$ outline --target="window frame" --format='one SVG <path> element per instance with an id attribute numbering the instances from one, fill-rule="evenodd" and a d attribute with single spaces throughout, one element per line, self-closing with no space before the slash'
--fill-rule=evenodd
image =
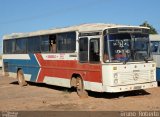
<path id="1" fill-rule="evenodd" d="M 100 41 L 100 37 L 92 37 L 90 38 L 89 39 L 89 62 L 92 63 L 100 63 Z M 96 60 L 92 61 L 91 60 L 91 41 L 93 40 L 97 40 L 98 44 L 98 56 L 97 53 L 92 54 L 96 56 L 95 57 L 93 57 L 94 59 L 97 55 L 98 58 L 99 56 L 99 60 L 97 62 Z"/>
<path id="2" fill-rule="evenodd" d="M 150 41 L 150 46 L 152 55 L 160 55 L 160 41 Z M 158 44 L 157 52 L 153 52 L 152 49 L 152 44 L 154 43 L 157 42 Z"/>
<path id="3" fill-rule="evenodd" d="M 3 53 L 6 54 L 28 54 L 33 53 L 31 54 L 36 53 L 50 53 L 50 54 L 53 52 L 50 52 L 50 41 L 49 36 L 52 35 L 56 35 L 56 52 L 54 53 L 75 53 L 77 48 L 77 32 L 75 31 L 69 31 L 71 32 L 55 33 L 43 35 L 30 36 L 21 38 L 9 39 L 3 40 Z M 65 44 L 63 44 L 65 45 L 64 49 L 60 50 L 59 51 L 58 44 L 58 35 L 62 35 L 64 37 L 61 41 L 66 41 Z M 14 52 L 11 52 L 7 51 L 7 45 L 6 45 L 8 41 L 14 41 L 12 40 L 16 41 L 13 43 L 15 43 Z M 35 48 L 33 47 L 30 48 L 30 43 L 32 43 L 31 39 L 32 40 L 36 40 L 36 38 L 39 39 L 39 49 L 37 50 L 35 46 Z M 60 46 L 64 46 L 63 45 L 60 45 Z M 20 46 L 20 48 L 17 47 Z M 37 41 L 32 41 L 35 42 Z M 65 38 L 64 36 L 65 34 Z M 23 47 L 24 46 L 26 47 Z M 32 50 L 33 49 L 35 50 Z"/>
<path id="4" fill-rule="evenodd" d="M 16 45 L 16 40 L 14 39 L 9 39 L 7 40 L 3 40 L 3 53 L 6 54 L 14 54 L 15 53 Z M 15 47 L 11 47 L 8 45 L 12 40 L 14 42 L 11 42 L 15 45 L 11 45 Z M 11 49 L 10 48 L 14 49 L 10 51 L 9 51 L 6 49 L 9 48 L 9 50 Z M 8 47 L 8 46 L 9 46 L 9 47 Z"/>
<path id="5" fill-rule="evenodd" d="M 49 46 L 51 46 L 49 45 L 49 35 L 42 35 L 40 36 L 40 50 L 41 50 L 41 53 L 50 53 L 50 51 L 49 51 Z M 45 41 L 47 40 L 48 41 L 48 50 L 46 51 L 44 48 L 47 47 L 47 45 L 44 44 L 42 44 L 42 39 L 46 39 Z M 44 46 L 44 48 L 42 49 L 42 46 Z M 45 37 L 45 38 L 42 38 L 42 37 Z M 43 50 L 44 49 L 44 50 Z"/>
<path id="6" fill-rule="evenodd" d="M 80 37 L 79 40 L 79 62 L 82 63 L 88 63 L 89 61 L 89 38 L 87 37 Z M 87 40 L 87 43 L 83 43 L 83 44 L 87 44 L 87 45 L 86 49 L 87 47 L 87 52 L 85 53 L 87 53 L 86 57 L 87 57 L 85 61 L 83 61 L 82 62 L 81 57 L 80 53 L 81 55 L 81 49 L 80 51 L 81 44 L 80 46 L 81 43 L 80 42 L 82 39 Z M 82 47 L 84 48 L 85 46 L 83 45 Z M 82 59 L 84 57 L 83 55 Z"/>
<path id="7" fill-rule="evenodd" d="M 18 38 L 14 40 L 16 41 L 15 44 L 16 42 L 15 47 L 15 53 L 18 54 L 26 54 L 27 52 L 27 38 Z M 17 41 L 22 41 L 25 40 L 25 44 L 24 42 L 20 42 L 22 43 L 20 44 L 24 44 L 25 48 L 25 50 L 22 50 L 21 47 L 18 51 L 17 48 Z M 23 45 L 20 45 L 20 47 L 21 46 Z"/>
<path id="8" fill-rule="evenodd" d="M 77 36 L 76 35 L 76 31 L 74 31 L 70 32 L 58 33 L 57 36 L 56 40 L 57 42 L 56 41 L 57 47 L 57 53 L 75 53 L 76 49 L 76 40 Z M 61 46 L 64 46 L 64 48 L 61 48 Z M 69 44 L 67 43 L 70 42 Z M 73 36 L 75 37 L 72 37 Z M 65 44 L 62 44 L 63 43 Z"/>
<path id="9" fill-rule="evenodd" d="M 27 37 L 27 52 L 29 54 L 29 53 L 41 53 L 41 39 L 40 36 Z M 31 46 L 31 44 L 33 44 L 34 43 L 34 45 Z M 32 51 L 30 51 L 29 49 L 32 49 Z M 35 43 L 36 43 L 36 46 L 35 46 Z M 37 47 L 39 48 L 37 49 Z M 37 43 L 39 43 L 37 44 Z M 38 47 L 39 46 L 39 47 Z M 31 48 L 30 48 L 31 47 Z M 39 50 L 38 50 L 39 49 Z"/>

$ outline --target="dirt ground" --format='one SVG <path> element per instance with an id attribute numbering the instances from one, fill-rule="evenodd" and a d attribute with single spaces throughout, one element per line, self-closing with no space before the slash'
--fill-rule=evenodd
<path id="1" fill-rule="evenodd" d="M 40 111 L 138 111 L 147 111 L 145 110 L 154 111 L 159 111 L 160 109 L 160 87 L 145 90 L 120 93 L 113 94 L 107 93 L 88 92 L 89 94 L 89 98 L 85 99 L 81 99 L 77 96 L 76 92 L 70 89 L 59 87 L 43 84 L 41 84 L 29 83 L 29 86 L 21 87 L 18 84 L 17 80 L 13 78 L 7 77 L 3 77 L 0 73 L 0 111 L 26 111 L 24 110 L 31 111 L 37 110 Z"/>

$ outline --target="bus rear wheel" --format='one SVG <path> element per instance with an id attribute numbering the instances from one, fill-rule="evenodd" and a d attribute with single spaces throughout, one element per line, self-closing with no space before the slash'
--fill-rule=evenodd
<path id="1" fill-rule="evenodd" d="M 18 70 L 17 76 L 18 82 L 20 86 L 26 86 L 27 84 L 27 83 L 24 78 L 24 75 L 22 70 Z"/>
<path id="2" fill-rule="evenodd" d="M 79 77 L 77 77 L 76 81 L 76 85 L 77 93 L 80 98 L 87 98 L 88 96 L 87 90 L 86 92 L 84 89 L 83 80 Z"/>

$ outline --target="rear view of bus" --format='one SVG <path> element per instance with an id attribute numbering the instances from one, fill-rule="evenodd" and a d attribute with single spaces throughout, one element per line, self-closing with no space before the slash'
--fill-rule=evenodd
<path id="1" fill-rule="evenodd" d="M 150 35 L 150 40 L 151 44 L 150 42 L 151 47 L 151 51 L 152 53 L 153 59 L 156 63 L 156 73 L 157 81 L 160 82 L 160 35 Z"/>
<path id="2" fill-rule="evenodd" d="M 142 27 L 119 27 L 115 28 L 110 28 L 105 30 L 104 33 L 104 46 L 103 44 L 104 50 L 103 58 L 104 63 L 102 66 L 102 71 L 104 90 L 107 92 L 121 92 L 125 91 L 134 90 L 145 89 L 155 87 L 157 86 L 156 77 L 156 65 L 153 61 L 150 54 L 149 37 L 149 29 Z"/>

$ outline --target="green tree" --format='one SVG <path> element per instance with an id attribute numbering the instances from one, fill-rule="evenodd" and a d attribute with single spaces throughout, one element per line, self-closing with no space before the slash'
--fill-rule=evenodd
<path id="1" fill-rule="evenodd" d="M 145 22 L 140 25 L 140 26 L 149 27 L 150 29 L 149 33 L 152 34 L 158 34 L 158 33 L 155 28 L 146 21 Z"/>

